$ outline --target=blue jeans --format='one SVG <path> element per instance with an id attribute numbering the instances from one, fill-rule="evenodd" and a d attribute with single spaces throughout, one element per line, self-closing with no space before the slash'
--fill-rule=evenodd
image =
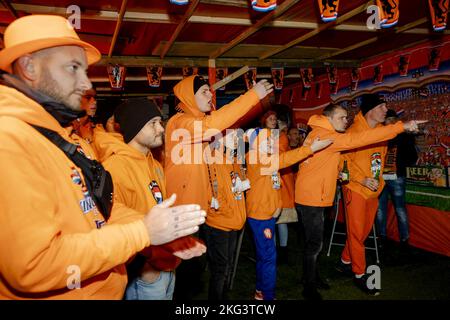
<path id="1" fill-rule="evenodd" d="M 385 180 L 385 186 L 379 198 L 379 205 L 376 218 L 377 226 L 380 235 L 386 237 L 387 212 L 388 202 L 389 193 L 394 205 L 397 217 L 398 227 L 401 242 L 409 239 L 409 234 L 408 217 L 406 209 L 405 200 L 405 187 L 406 185 L 404 177 L 399 177 L 395 180 Z"/>
<path id="2" fill-rule="evenodd" d="M 261 291 L 265 300 L 275 300 L 276 274 L 277 270 L 276 261 L 276 249 L 275 242 L 273 237 L 275 229 L 275 219 L 273 218 L 266 220 L 257 220 L 249 217 L 247 220 L 252 230 L 256 251 L 256 290 Z"/>
<path id="3" fill-rule="evenodd" d="M 125 293 L 125 300 L 172 300 L 174 290 L 175 282 L 175 273 L 170 271 L 161 271 L 159 277 L 155 281 L 150 283 L 139 278 L 140 277 L 135 278 L 128 283 Z"/>

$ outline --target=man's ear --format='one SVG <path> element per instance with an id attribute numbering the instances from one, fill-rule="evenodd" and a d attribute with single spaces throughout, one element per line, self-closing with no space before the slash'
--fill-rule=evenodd
<path id="1" fill-rule="evenodd" d="M 17 59 L 14 64 L 14 73 L 20 76 L 22 79 L 30 81 L 34 81 L 36 80 L 38 76 L 37 69 L 35 63 L 36 62 L 33 58 L 31 54 L 27 54 Z"/>

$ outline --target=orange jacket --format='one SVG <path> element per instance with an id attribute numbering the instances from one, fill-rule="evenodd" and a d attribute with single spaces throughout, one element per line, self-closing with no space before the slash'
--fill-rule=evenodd
<path id="1" fill-rule="evenodd" d="M 300 164 L 295 184 L 295 202 L 303 205 L 321 207 L 331 206 L 334 201 L 340 156 L 340 152 L 356 148 L 374 143 L 391 139 L 404 130 L 402 122 L 378 128 L 368 129 L 362 132 L 357 132 L 339 133 L 335 131 L 327 117 L 320 115 L 314 115 L 309 118 L 308 125 L 313 129 L 305 140 L 304 145 L 310 145 L 315 138 L 320 137 L 320 139 L 333 139 L 335 142 L 328 147 L 318 152 L 308 159 Z"/>
<path id="2" fill-rule="evenodd" d="M 219 149 L 213 151 L 214 157 L 216 159 L 221 159 L 221 163 L 214 163 L 209 165 L 212 179 L 211 184 L 216 180 L 217 182 L 217 192 L 214 193 L 219 203 L 219 209 L 208 208 L 207 215 L 206 224 L 215 228 L 226 231 L 240 230 L 244 225 L 246 220 L 245 199 L 244 193 L 236 194 L 232 193 L 232 179 L 231 174 L 238 174 L 241 181 L 245 180 L 240 164 L 238 164 L 236 159 L 230 155 L 230 152 L 227 148 L 227 156 L 224 155 L 223 145 L 220 145 Z"/>
<path id="3" fill-rule="evenodd" d="M 158 161 L 154 159 L 151 153 L 146 156 L 137 150 L 124 143 L 121 135 L 117 134 L 111 134 L 103 131 L 95 131 L 94 140 L 94 145 L 97 149 L 102 151 L 101 155 L 104 167 L 111 173 L 114 184 L 114 188 L 115 200 L 141 213 L 141 219 L 157 202 L 156 197 L 160 196 L 166 200 L 166 182 L 162 166 Z M 178 250 L 188 248 L 195 245 L 196 239 L 190 236 L 175 240 L 167 244 L 155 246 L 151 246 L 145 249 L 143 253 L 148 258 L 147 262 L 155 269 L 165 271 L 174 270 L 182 261 L 172 253 Z M 159 189 L 150 187 L 153 181 L 157 183 Z M 160 194 L 156 193 L 158 190 Z"/>
<path id="4" fill-rule="evenodd" d="M 290 166 L 280 170 L 281 182 L 281 190 L 282 204 L 282 208 L 295 208 L 295 204 L 294 200 L 295 196 L 295 180 L 293 171 L 291 166 Z M 279 144 L 279 148 L 280 152 L 283 152 L 291 150 L 288 137 L 286 133 L 280 132 Z"/>
<path id="5" fill-rule="evenodd" d="M 252 146 L 246 157 L 248 172 L 248 177 L 252 186 L 247 193 L 246 199 L 247 217 L 259 220 L 267 220 L 271 218 L 278 209 L 282 209 L 281 189 L 273 189 L 273 175 L 280 178 L 278 170 L 292 165 L 310 156 L 312 152 L 309 146 L 297 148 L 289 151 L 278 153 L 276 143 L 272 154 L 267 153 L 264 146 L 267 145 L 267 139 L 271 134 L 269 129 L 262 129 L 259 133 L 254 142 L 251 142 Z"/>
<path id="6" fill-rule="evenodd" d="M 66 156 L 61 150 L 27 123 L 44 127 L 57 132 L 68 141 L 75 142 L 69 134 L 44 108 L 15 89 L 0 86 L 0 175 L 0 213 L 0 299 L 22 299 L 31 298 L 54 299 L 121 299 L 127 282 L 127 278 L 124 263 L 137 252 L 150 245 L 148 233 L 142 219 L 137 219 L 138 212 L 115 203 L 112 212 L 111 218 L 106 225 L 98 229 L 96 224 L 104 220 L 95 207 L 83 213 L 81 203 L 85 198 L 81 186 L 75 178 L 81 171 Z M 112 221 L 123 214 L 136 215 L 128 224 L 116 224 Z M 67 284 L 71 282 L 78 274 L 81 280 L 80 289 L 68 289 Z M 80 137 L 74 137 L 86 153 L 92 157 L 93 153 Z"/>
<path id="7" fill-rule="evenodd" d="M 178 106 L 183 112 L 178 113 L 169 120 L 166 127 L 165 142 L 165 171 L 167 179 L 167 194 L 177 193 L 176 204 L 188 204 L 192 203 L 199 204 L 205 212 L 210 206 L 211 194 L 207 166 L 202 158 L 206 143 L 201 141 L 209 140 L 211 136 L 230 127 L 260 101 L 254 90 L 249 91 L 232 102 L 216 111 L 212 111 L 210 116 L 200 112 L 196 104 L 193 89 L 193 82 L 194 76 L 190 76 L 178 83 L 174 88 L 174 93 L 181 102 Z M 187 156 L 187 163 L 173 163 L 178 160 L 173 159 L 173 154 Z M 172 134 L 177 134 L 181 132 L 190 135 L 184 141 L 177 137 L 171 138 Z M 195 132 L 195 124 L 200 124 L 199 133 Z M 207 129 L 215 129 L 215 131 L 204 134 Z M 198 158 L 196 162 L 193 161 L 196 154 Z M 183 152 L 182 146 L 186 147 Z"/>
<path id="8" fill-rule="evenodd" d="M 366 199 L 373 198 L 377 198 L 383 189 L 385 183 L 382 177 L 387 149 L 387 141 L 374 144 L 359 148 L 343 154 L 341 161 L 347 160 L 350 177 L 350 182 L 345 186 L 348 188 L 360 194 Z M 371 129 L 361 112 L 356 115 L 353 123 L 347 131 L 356 133 Z M 369 177 L 373 178 L 375 176 L 373 170 L 378 166 L 379 171 L 379 187 L 375 192 L 365 187 L 361 184 L 365 177 Z M 376 127 L 384 127 L 381 123 Z"/>

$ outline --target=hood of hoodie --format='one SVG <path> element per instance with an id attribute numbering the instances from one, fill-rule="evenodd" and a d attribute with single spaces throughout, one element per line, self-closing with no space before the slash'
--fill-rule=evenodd
<path id="1" fill-rule="evenodd" d="M 59 124 L 57 120 L 44 109 L 44 107 L 17 90 L 8 86 L 0 85 L 0 116 L 7 116 L 19 119 L 30 124 L 46 128 L 54 131 L 58 133 L 62 136 L 67 136 L 67 134 L 63 127 Z"/>
<path id="2" fill-rule="evenodd" d="M 179 82 L 174 88 L 174 92 L 176 97 L 181 101 L 177 107 L 185 113 L 193 115 L 197 117 L 204 116 L 204 113 L 200 111 L 195 100 L 194 85 L 194 81 L 195 75 L 186 78 Z"/>
<path id="3" fill-rule="evenodd" d="M 307 124 L 314 129 L 316 127 L 323 128 L 327 130 L 333 131 L 335 130 L 334 128 L 326 116 L 322 115 L 314 115 L 310 117 Z"/>
<path id="4" fill-rule="evenodd" d="M 135 149 L 131 147 L 123 141 L 122 135 L 115 133 L 111 133 L 99 130 L 100 131 L 95 131 L 93 142 L 100 162 L 102 162 L 106 160 L 113 155 L 119 155 L 129 157 L 138 160 L 142 160 L 147 158 L 142 153 Z"/>

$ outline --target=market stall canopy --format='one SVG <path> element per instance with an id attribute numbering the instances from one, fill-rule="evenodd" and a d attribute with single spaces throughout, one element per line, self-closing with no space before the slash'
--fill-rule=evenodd
<path id="1" fill-rule="evenodd" d="M 136 0 L 102 0 L 98 1 L 78 0 L 74 8 L 73 1 L 28 0 L 22 1 L 0 0 L 0 35 L 4 32 L 7 25 L 18 17 L 29 14 L 57 14 L 70 17 L 79 10 L 81 14 L 79 33 L 80 37 L 96 46 L 103 55 L 102 60 L 90 70 L 90 76 L 100 90 L 108 91 L 109 84 L 106 66 L 119 64 L 126 67 L 126 92 L 131 93 L 168 93 L 182 76 L 182 66 L 199 67 L 199 74 L 208 75 L 208 62 L 213 58 L 216 67 L 228 67 L 230 73 L 245 65 L 258 67 L 258 77 L 270 77 L 270 67 L 285 67 L 285 83 L 300 81 L 299 68 L 312 67 L 315 75 L 325 74 L 327 64 L 342 68 L 358 67 L 365 59 L 390 51 L 408 47 L 427 41 L 439 41 L 448 31 L 434 32 L 428 1 L 420 0 L 401 1 L 398 24 L 389 28 L 372 28 L 370 24 L 372 14 L 368 9 L 375 1 L 348 0 L 334 1 L 299 0 L 278 0 L 275 10 L 264 12 L 254 11 L 249 0 L 191 0 L 185 5 L 172 4 L 169 0 L 140 1 Z M 323 23 L 319 8 L 319 2 L 332 4 L 339 2 L 337 20 Z M 163 67 L 161 86 L 157 88 L 149 88 L 146 67 L 152 65 L 159 65 Z M 243 89 L 243 82 L 228 88 L 238 91 Z"/>

